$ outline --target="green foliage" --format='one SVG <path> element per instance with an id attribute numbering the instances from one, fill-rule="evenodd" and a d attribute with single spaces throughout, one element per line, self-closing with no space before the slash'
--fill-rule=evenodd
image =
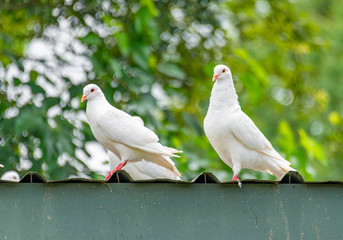
<path id="1" fill-rule="evenodd" d="M 94 140 L 87 124 L 75 117 L 84 111 L 84 105 L 75 104 L 80 98 L 84 84 L 72 80 L 70 76 L 58 70 L 74 64 L 68 60 L 69 54 L 78 54 L 70 42 L 66 47 L 66 52 L 54 52 L 57 61 L 57 71 L 50 74 L 56 66 L 52 67 L 48 59 L 31 59 L 25 50 L 33 39 L 43 39 L 53 46 L 59 43 L 47 34 L 52 29 L 60 29 L 65 21 L 78 40 L 73 42 L 87 47 L 81 54 L 93 64 L 91 69 L 83 67 L 90 80 L 100 86 L 111 103 L 133 115 L 141 116 L 147 126 L 156 131 L 162 143 L 184 151 L 180 159 L 174 159 L 185 178 L 192 178 L 202 171 L 212 171 L 222 179 L 229 179 L 231 169 L 220 160 L 203 133 L 202 122 L 207 110 L 213 67 L 219 63 L 228 64 L 231 69 L 242 108 L 254 121 L 279 152 L 292 162 L 293 166 L 308 180 L 339 179 L 343 172 L 341 138 L 343 122 L 341 116 L 343 107 L 339 100 L 341 92 L 336 80 L 343 74 L 339 64 L 342 30 L 341 24 L 330 25 L 342 18 L 334 1 L 313 3 L 309 1 L 300 2 L 284 1 L 204 1 L 154 1 L 150 0 L 113 2 L 104 0 L 52 1 L 16 1 L 0 3 L 0 60 L 2 64 L 0 75 L 0 135 L 2 139 L 0 151 L 0 162 L 5 165 L 4 171 L 17 168 L 22 174 L 29 170 L 21 165 L 30 161 L 30 170 L 36 171 L 51 179 L 60 179 L 79 174 L 86 174 L 93 178 L 101 178 L 95 173 L 90 171 L 77 152 L 89 155 L 85 144 Z M 272 179 L 269 175 L 244 169 L 242 178 L 257 178 Z M 55 94 L 48 93 L 47 84 L 55 90 Z M 27 61 L 33 61 L 33 67 L 28 67 Z"/>

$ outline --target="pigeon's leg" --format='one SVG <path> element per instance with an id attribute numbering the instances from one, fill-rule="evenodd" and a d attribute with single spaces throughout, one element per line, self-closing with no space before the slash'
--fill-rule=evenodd
<path id="1" fill-rule="evenodd" d="M 234 175 L 232 179 L 232 181 L 236 181 L 238 182 L 238 186 L 241 188 L 242 187 L 242 183 L 241 183 L 239 178 L 238 176 L 241 169 L 241 165 L 236 163 L 237 164 L 233 164 L 233 169 Z"/>
<path id="2" fill-rule="evenodd" d="M 110 172 L 106 178 L 105 179 L 106 182 L 117 170 L 120 170 L 126 165 L 127 161 L 127 160 L 122 163 L 118 163 L 120 164 L 116 167 L 117 168 L 112 171 L 110 171 Z"/>

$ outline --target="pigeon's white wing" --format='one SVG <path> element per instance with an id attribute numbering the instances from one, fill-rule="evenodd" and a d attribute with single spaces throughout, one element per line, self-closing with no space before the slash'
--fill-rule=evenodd
<path id="1" fill-rule="evenodd" d="M 279 177 L 283 176 L 285 172 L 291 171 L 295 171 L 293 168 L 289 167 L 290 163 L 286 160 L 277 152 L 275 150 L 270 143 L 256 126 L 253 122 L 244 112 L 240 111 L 239 113 L 235 114 L 234 121 L 230 122 L 232 125 L 232 131 L 235 138 L 248 148 L 259 152 L 265 155 L 265 171 L 269 173 Z"/>
<path id="2" fill-rule="evenodd" d="M 133 117 L 121 111 L 108 111 L 100 117 L 97 122 L 98 126 L 106 133 L 111 140 L 118 142 L 123 143 L 132 147 L 143 146 L 150 143 L 155 143 L 159 140 L 156 134 L 149 129 L 145 127 L 142 123 L 137 117 Z"/>
<path id="3" fill-rule="evenodd" d="M 136 117 L 133 117 L 126 113 L 117 109 L 113 108 L 104 113 L 103 115 L 98 118 L 97 123 L 98 127 L 113 141 L 124 144 L 130 147 L 153 153 L 171 156 L 174 156 L 171 151 L 167 148 L 158 143 L 159 140 L 156 134 L 152 131 L 144 126 L 141 119 Z"/>
<path id="4" fill-rule="evenodd" d="M 270 143 L 256 126 L 253 122 L 244 112 L 241 111 L 237 112 L 232 116 L 231 115 L 232 121 L 230 121 L 230 127 L 236 139 L 238 140 L 247 147 L 254 150 L 261 151 L 271 150 L 273 149 Z"/>

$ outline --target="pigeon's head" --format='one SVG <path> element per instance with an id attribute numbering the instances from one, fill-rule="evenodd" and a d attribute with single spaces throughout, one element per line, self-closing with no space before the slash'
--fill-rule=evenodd
<path id="1" fill-rule="evenodd" d="M 229 78 L 231 76 L 231 72 L 229 68 L 227 66 L 223 65 L 217 65 L 214 69 L 214 73 L 212 81 L 216 81 L 218 78 L 218 80 L 226 78 Z"/>
<path id="2" fill-rule="evenodd" d="M 83 95 L 81 99 L 81 102 L 85 101 L 86 99 L 89 100 L 96 98 L 103 95 L 103 94 L 101 90 L 97 85 L 93 84 L 89 84 L 85 86 L 83 90 Z"/>

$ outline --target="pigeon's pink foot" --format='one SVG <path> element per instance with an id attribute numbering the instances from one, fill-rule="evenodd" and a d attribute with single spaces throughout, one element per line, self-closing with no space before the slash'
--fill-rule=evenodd
<path id="1" fill-rule="evenodd" d="M 121 163 L 116 167 L 117 168 L 111 171 L 110 172 L 108 175 L 105 179 L 106 182 L 117 170 L 120 170 L 126 165 L 127 161 L 123 162 L 125 163 Z"/>
<path id="2" fill-rule="evenodd" d="M 239 177 L 238 179 L 238 175 L 234 175 L 232 179 L 232 181 L 237 181 L 238 183 L 238 185 L 241 189 L 242 185 L 242 182 L 241 184 Z"/>
<path id="3" fill-rule="evenodd" d="M 235 180 L 240 181 L 238 177 L 238 175 L 234 175 L 232 179 L 232 181 L 237 181 Z"/>

